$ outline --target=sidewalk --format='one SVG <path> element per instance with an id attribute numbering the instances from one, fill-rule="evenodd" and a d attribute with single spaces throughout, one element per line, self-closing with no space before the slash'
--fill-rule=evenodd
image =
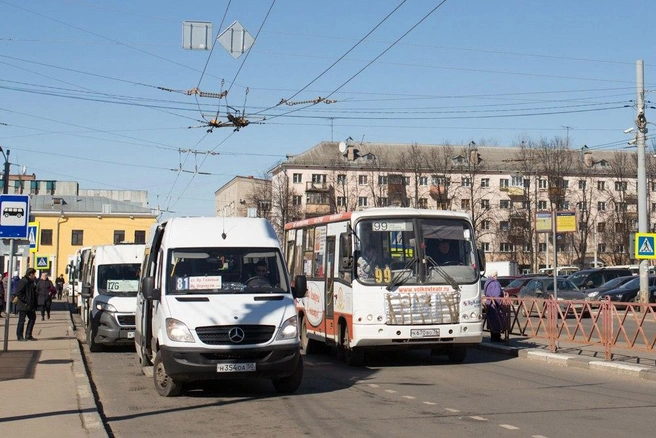
<path id="1" fill-rule="evenodd" d="M 8 350 L 4 351 L 5 318 L 0 318 L 0 394 L 2 394 L 0 410 L 0 428 L 3 436 L 54 437 L 108 437 L 98 413 L 82 359 L 82 354 L 71 323 L 71 315 L 66 301 L 54 300 L 52 307 L 51 318 L 42 322 L 39 311 L 33 333 L 37 341 L 16 341 L 16 330 L 17 316 L 11 315 L 10 320 Z"/>

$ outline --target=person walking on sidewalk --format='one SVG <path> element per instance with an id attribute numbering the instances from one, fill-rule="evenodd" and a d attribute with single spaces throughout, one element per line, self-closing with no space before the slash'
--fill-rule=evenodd
<path id="1" fill-rule="evenodd" d="M 55 281 L 56 288 L 57 292 L 57 299 L 60 300 L 62 299 L 63 290 L 65 282 L 63 275 L 64 274 L 60 274 Z"/>
<path id="2" fill-rule="evenodd" d="M 49 278 L 47 273 L 42 273 L 40 279 L 36 282 L 37 303 L 38 307 L 41 311 L 42 321 L 45 320 L 46 313 L 49 320 L 53 294 L 56 294 L 55 286 Z"/>
<path id="3" fill-rule="evenodd" d="M 6 294 L 8 283 L 8 274 L 9 273 L 5 272 L 0 283 L 0 317 L 3 317 L 5 312 L 6 304 L 6 299 L 11 299 L 7 297 L 7 292 Z"/>
<path id="4" fill-rule="evenodd" d="M 14 299 L 16 295 L 18 287 L 18 285 L 21 279 L 19 275 L 18 271 L 14 271 L 13 275 L 10 281 L 11 281 L 11 313 L 15 315 L 18 315 L 17 305 L 14 301 Z"/>
<path id="5" fill-rule="evenodd" d="M 484 289 L 486 300 L 487 323 L 491 336 L 490 335 L 491 342 L 502 342 L 501 336 L 503 316 L 501 298 L 504 295 L 500 284 L 497 278 L 497 271 L 491 271 L 485 283 Z"/>
<path id="6" fill-rule="evenodd" d="M 19 314 L 17 326 L 17 338 L 19 341 L 30 340 L 36 340 L 32 335 L 34 325 L 36 318 L 36 310 L 37 300 L 35 286 L 36 270 L 33 268 L 28 268 L 24 277 L 18 282 L 16 295 L 18 299 L 17 308 Z M 24 336 L 25 317 L 28 321 Z"/>

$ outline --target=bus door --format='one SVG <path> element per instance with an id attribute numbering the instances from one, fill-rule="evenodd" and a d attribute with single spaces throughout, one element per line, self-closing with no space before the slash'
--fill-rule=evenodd
<path id="1" fill-rule="evenodd" d="M 335 264 L 335 236 L 330 236 L 326 238 L 326 271 L 325 296 L 325 313 L 326 317 L 324 319 L 325 323 L 324 332 L 327 334 L 333 334 L 334 332 L 333 322 L 334 314 L 334 286 Z"/>

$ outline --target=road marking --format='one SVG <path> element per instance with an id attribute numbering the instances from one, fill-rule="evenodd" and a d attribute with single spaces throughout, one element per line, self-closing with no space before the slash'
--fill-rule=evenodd
<path id="1" fill-rule="evenodd" d="M 445 408 L 445 410 L 449 412 L 456 413 L 460 412 L 459 410 L 451 408 Z"/>
<path id="2" fill-rule="evenodd" d="M 386 390 L 385 391 L 385 392 L 390 393 L 397 393 L 397 391 L 388 389 Z"/>
<path id="3" fill-rule="evenodd" d="M 511 425 L 505 424 L 500 424 L 499 426 L 506 429 L 511 430 L 517 430 L 520 428 Z"/>
<path id="4" fill-rule="evenodd" d="M 378 388 L 380 386 L 376 384 L 369 384 L 370 387 L 374 388 Z"/>
<path id="5" fill-rule="evenodd" d="M 478 416 L 470 416 L 470 418 L 478 421 L 489 421 L 486 418 Z"/>
<path id="6" fill-rule="evenodd" d="M 548 437 L 540 435 L 533 435 L 532 438 L 548 438 Z"/>
<path id="7" fill-rule="evenodd" d="M 411 396 L 405 395 L 407 396 L 403 396 L 403 398 L 411 400 L 413 400 L 417 397 Z"/>
<path id="8" fill-rule="evenodd" d="M 432 402 L 424 401 L 423 403 L 427 405 L 436 405 L 436 403 Z"/>

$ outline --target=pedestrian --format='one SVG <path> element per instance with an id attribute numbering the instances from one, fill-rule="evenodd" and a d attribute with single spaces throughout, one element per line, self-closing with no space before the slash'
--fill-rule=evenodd
<path id="1" fill-rule="evenodd" d="M 17 325 L 17 337 L 18 341 L 26 341 L 24 340 L 37 341 L 32 335 L 36 317 L 36 308 L 37 302 L 35 286 L 36 270 L 33 268 L 28 268 L 24 277 L 18 282 L 17 289 L 17 308 L 19 315 Z M 26 329 L 24 334 L 25 322 L 26 316 L 28 320 Z"/>
<path id="2" fill-rule="evenodd" d="M 57 293 L 57 299 L 60 300 L 62 299 L 63 290 L 65 282 L 63 275 L 64 274 L 60 274 L 55 281 Z"/>
<path id="3" fill-rule="evenodd" d="M 502 328 L 503 315 L 501 297 L 504 295 L 500 284 L 497 278 L 497 271 L 491 271 L 488 278 L 485 283 L 484 289 L 486 300 L 487 323 L 491 336 L 491 342 L 502 342 L 501 334 Z"/>
<path id="4" fill-rule="evenodd" d="M 50 318 L 50 314 L 52 301 L 52 297 L 56 294 L 56 290 L 54 285 L 48 277 L 48 273 L 42 273 L 41 278 L 37 281 L 36 286 L 37 300 L 37 304 L 41 312 L 42 320 L 45 320 L 46 313 L 49 320 Z"/>
<path id="5" fill-rule="evenodd" d="M 11 313 L 15 315 L 19 315 L 18 314 L 17 304 L 14 299 L 17 294 L 18 285 L 21 279 L 19 275 L 18 271 L 14 271 L 11 280 L 11 306 Z"/>
<path id="6" fill-rule="evenodd" d="M 7 291 L 8 281 L 8 271 L 3 274 L 2 280 L 0 283 L 0 317 L 3 317 L 4 315 L 5 310 L 6 306 Z"/>

